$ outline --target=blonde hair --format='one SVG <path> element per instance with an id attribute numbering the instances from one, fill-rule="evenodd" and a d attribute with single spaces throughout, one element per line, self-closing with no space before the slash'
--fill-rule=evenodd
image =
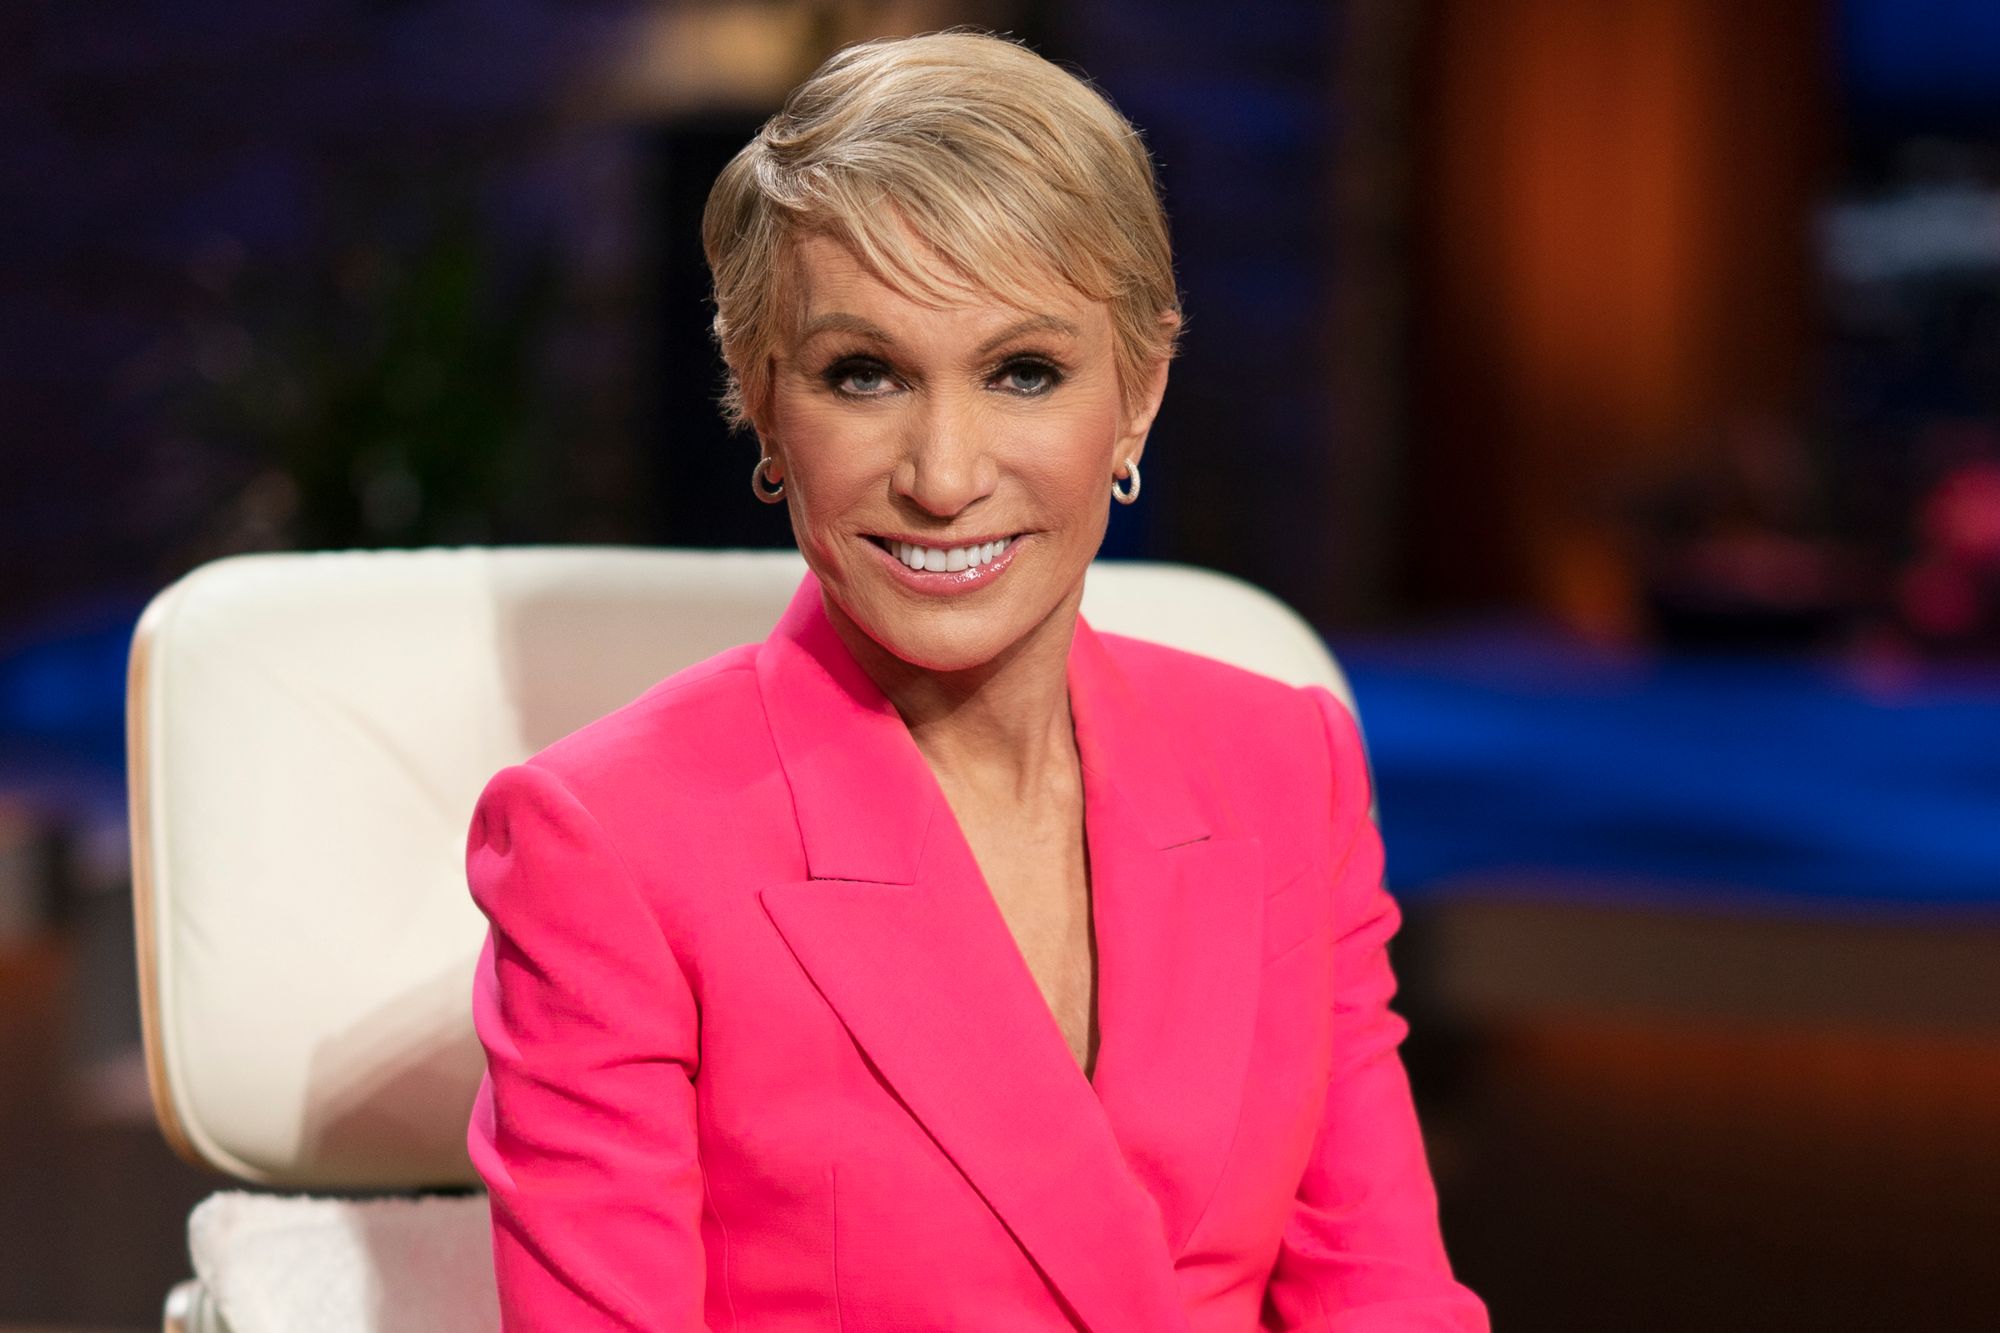
<path id="1" fill-rule="evenodd" d="M 822 233 L 848 246 L 875 276 L 911 299 L 942 305 L 984 292 L 1026 309 L 1054 277 L 1110 307 L 1120 385 L 1129 406 L 1144 389 L 1153 363 L 1174 353 L 1181 314 L 1167 227 L 1152 163 L 1136 129 L 1094 87 L 1011 40 L 970 30 L 854 44 L 834 54 L 800 85 L 720 174 L 706 202 L 702 240 L 713 280 L 714 332 L 730 373 L 722 407 L 732 425 L 742 426 L 769 391 L 769 360 L 793 312 L 785 280 L 788 243 L 799 234 Z M 944 259 L 942 278 L 923 250 Z"/>

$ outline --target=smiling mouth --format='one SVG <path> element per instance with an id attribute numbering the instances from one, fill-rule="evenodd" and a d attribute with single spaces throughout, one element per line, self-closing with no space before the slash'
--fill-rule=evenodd
<path id="1" fill-rule="evenodd" d="M 956 572 L 980 567 L 1000 557 L 1025 534 L 1017 533 L 1009 536 L 953 546 L 933 546 L 869 534 L 866 538 L 912 570 L 934 572 Z"/>

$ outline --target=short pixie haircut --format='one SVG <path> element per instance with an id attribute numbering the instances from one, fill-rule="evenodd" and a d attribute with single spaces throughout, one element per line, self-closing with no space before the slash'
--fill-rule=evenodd
<path id="1" fill-rule="evenodd" d="M 789 302 L 790 241 L 819 233 L 845 244 L 876 277 L 909 298 L 938 306 L 986 293 L 1026 309 L 1054 277 L 1110 307 L 1120 387 L 1129 408 L 1140 398 L 1153 363 L 1174 353 L 1181 313 L 1167 226 L 1151 159 L 1134 127 L 1091 85 L 1013 41 L 980 32 L 954 31 L 860 43 L 837 52 L 797 88 L 719 175 L 706 203 L 702 240 L 713 279 L 714 331 L 729 373 L 722 408 L 733 426 L 745 425 L 770 392 L 770 359 L 798 315 Z M 944 278 L 925 259 L 924 248 L 943 258 Z"/>

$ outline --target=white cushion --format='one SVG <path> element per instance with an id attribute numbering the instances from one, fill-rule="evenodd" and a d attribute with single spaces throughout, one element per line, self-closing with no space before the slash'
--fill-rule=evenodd
<path id="1" fill-rule="evenodd" d="M 199 1203 L 189 1218 L 189 1244 L 207 1323 L 231 1333 L 490 1333 L 499 1328 L 497 1293 L 491 1258 L 488 1200 L 484 1194 L 359 1201 L 276 1196 L 224 1190 Z"/>
<path id="2" fill-rule="evenodd" d="M 470 1022 L 470 980 L 485 928 L 463 882 L 463 846 L 474 800 L 492 773 L 635 697 L 659 678 L 727 647 L 765 637 L 804 570 L 797 554 L 574 547 L 281 554 L 230 557 L 195 570 L 153 600 L 135 637 L 129 686 L 130 768 L 141 978 L 151 1081 L 162 1128 L 185 1153 L 251 1182 L 293 1188 L 414 1188 L 477 1183 L 464 1149 L 465 1126 L 483 1062 Z M 1317 636 L 1281 603 L 1239 581 L 1184 567 L 1101 563 L 1089 576 L 1084 614 L 1098 627 L 1191 648 L 1292 682 L 1346 687 Z"/>

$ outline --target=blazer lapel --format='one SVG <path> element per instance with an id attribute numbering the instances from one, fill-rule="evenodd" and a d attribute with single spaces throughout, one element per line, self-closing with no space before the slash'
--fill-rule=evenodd
<path id="1" fill-rule="evenodd" d="M 1264 870 L 1262 845 L 1254 838 L 1222 836 L 1195 801 L 1192 774 L 1090 626 L 1079 622 L 1069 668 L 1072 708 L 1084 770 L 1098 953 L 1101 1044 L 1092 1084 L 1132 1169 L 1159 1205 L 1171 1253 L 1180 1255 L 1211 1198 L 1233 1139 L 1248 1071 L 1259 994 Z"/>
<path id="2" fill-rule="evenodd" d="M 1078 1070 L 929 769 L 894 709 L 838 641 L 810 574 L 757 659 L 760 687 L 799 820 L 809 879 L 765 888 L 761 900 L 787 945 L 877 1071 L 1019 1242 L 1085 1327 L 1104 1333 L 1185 1327 L 1172 1261 L 1197 1220 L 1227 1151 L 1245 1067 L 1255 1003 L 1260 860 L 1255 842 L 1215 841 L 1173 771 L 1127 775 L 1127 764 L 1161 762 L 1102 646 L 1081 623 L 1069 673 L 1083 762 L 1099 962 L 1100 1049 L 1093 1082 Z"/>

